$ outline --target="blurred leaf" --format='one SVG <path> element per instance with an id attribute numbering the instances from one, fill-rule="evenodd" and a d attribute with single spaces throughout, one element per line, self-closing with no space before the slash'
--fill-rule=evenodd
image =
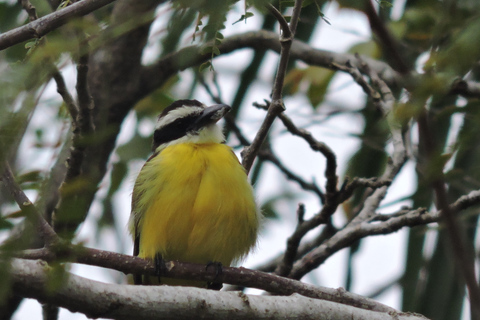
<path id="1" fill-rule="evenodd" d="M 9 230 L 13 228 L 14 227 L 13 223 L 10 222 L 3 217 L 0 216 L 0 230 Z M 10 217 L 12 216 L 10 215 L 9 215 Z"/>
<path id="2" fill-rule="evenodd" d="M 363 12 L 365 8 L 365 4 L 364 1 L 352 0 L 337 0 L 340 9 L 350 9 L 357 10 Z"/>
<path id="3" fill-rule="evenodd" d="M 128 163 L 130 160 L 137 159 L 144 159 L 150 154 L 152 145 L 152 140 L 151 136 L 147 137 L 143 137 L 137 133 L 136 133 L 131 140 L 117 148 L 116 152 L 120 158 L 122 162 Z M 115 169 L 119 170 L 123 168 L 119 167 Z"/>
<path id="4" fill-rule="evenodd" d="M 353 54 L 357 53 L 363 56 L 371 57 L 372 58 L 377 59 L 381 57 L 381 51 L 379 47 L 375 41 L 371 40 L 370 41 L 358 43 L 354 45 L 349 49 L 348 50 L 349 53 L 353 53 Z"/>
<path id="5" fill-rule="evenodd" d="M 28 183 L 41 181 L 43 178 L 43 172 L 40 170 L 34 170 L 25 173 L 16 177 L 16 179 L 19 184 L 23 184 Z"/>
<path id="6" fill-rule="evenodd" d="M 137 112 L 136 113 L 139 120 L 143 119 L 145 117 L 155 117 L 159 115 L 165 108 L 176 100 L 171 96 L 170 92 L 179 81 L 180 79 L 178 75 L 174 75 L 167 81 L 166 81 L 162 87 L 154 91 L 154 92 L 138 102 L 133 109 Z"/>
<path id="7" fill-rule="evenodd" d="M 22 12 L 22 8 L 18 1 L 13 2 L 0 2 L 0 33 L 3 33 L 18 26 L 17 23 L 18 15 Z"/>
<path id="8" fill-rule="evenodd" d="M 179 10 L 177 9 L 173 11 L 172 17 L 169 21 L 166 34 L 161 41 L 162 47 L 162 56 L 172 52 L 176 50 L 182 38 L 183 33 L 185 32 L 187 28 L 191 26 L 195 20 L 197 13 L 193 10 L 188 9 L 186 10 Z M 197 21 L 201 24 L 201 19 Z M 195 26 L 198 28 L 198 25 Z"/>
<path id="9" fill-rule="evenodd" d="M 438 54 L 437 64 L 442 71 L 446 69 L 453 74 L 462 76 L 474 66 L 474 64 L 478 63 L 478 58 L 480 55 L 480 48 L 478 45 L 480 41 L 480 21 L 478 18 L 465 25 L 459 34 L 454 37 L 454 41 L 443 51 Z"/>
<path id="10" fill-rule="evenodd" d="M 391 1 L 383 0 L 376 0 L 376 1 L 380 6 L 380 7 L 384 8 L 388 8 L 393 7 L 393 3 L 392 5 Z"/>
<path id="11" fill-rule="evenodd" d="M 132 159 L 128 158 L 124 158 L 120 157 L 122 159 L 118 162 L 114 163 L 111 173 L 111 180 L 109 188 L 107 194 L 102 203 L 103 206 L 102 215 L 98 222 L 98 226 L 97 237 L 103 227 L 114 227 L 115 218 L 115 214 L 113 210 L 113 198 L 115 194 L 118 190 L 122 183 L 128 176 L 128 168 L 127 163 Z M 129 154 L 131 157 L 132 155 L 130 152 Z"/>
<path id="12" fill-rule="evenodd" d="M 201 64 L 199 68 L 199 72 L 202 72 L 207 69 L 210 68 L 211 71 L 213 69 L 213 65 L 212 65 L 211 61 L 207 61 L 207 62 Z"/>
<path id="13" fill-rule="evenodd" d="M 57 291 L 63 287 L 68 278 L 68 273 L 66 269 L 66 265 L 57 262 L 55 263 L 50 263 L 48 268 L 46 268 L 47 274 L 47 284 L 46 288 L 47 292 L 53 292 Z"/>
<path id="14" fill-rule="evenodd" d="M 126 160 L 125 162 L 123 157 L 122 159 L 123 161 L 118 162 L 114 164 L 112 169 L 110 187 L 108 193 L 109 195 L 113 195 L 119 188 L 121 184 L 127 176 L 128 168 L 126 164 Z"/>
<path id="15" fill-rule="evenodd" d="M 261 206 L 261 211 L 264 217 L 268 219 L 278 219 L 279 217 L 278 213 L 277 212 L 276 207 L 279 203 L 280 202 L 286 201 L 293 200 L 297 198 L 297 195 L 287 190 L 283 190 L 285 191 L 281 192 L 277 195 L 275 195 L 266 200 Z"/>
<path id="16" fill-rule="evenodd" d="M 254 16 L 255 15 L 251 12 L 247 12 L 249 11 L 245 12 L 245 14 L 241 16 L 238 20 L 231 24 L 234 25 L 239 22 L 243 21 L 247 22 L 246 20 L 249 18 Z"/>
<path id="17" fill-rule="evenodd" d="M 314 66 L 303 69 L 293 69 L 286 74 L 285 81 L 285 87 L 284 92 L 291 95 L 295 94 L 301 89 L 304 84 L 307 86 L 307 90 L 306 94 L 313 108 L 316 108 L 324 99 L 329 85 L 335 73 L 334 71 L 319 67 Z"/>
<path id="18" fill-rule="evenodd" d="M 18 182 L 24 190 L 29 189 L 39 190 L 39 189 L 44 178 L 44 174 L 42 171 L 38 170 L 32 170 L 34 171 L 27 172 L 23 174 L 16 177 Z"/>
<path id="19" fill-rule="evenodd" d="M 4 215 L 3 218 L 7 219 L 24 218 L 26 215 L 20 210 Z"/>
<path id="20" fill-rule="evenodd" d="M 394 24 L 398 27 L 395 29 L 398 36 L 399 32 L 398 25 L 403 24 L 402 28 L 403 32 L 403 39 L 420 48 L 420 50 L 426 50 L 431 45 L 431 41 L 434 35 L 436 26 L 440 17 L 439 13 L 435 6 L 418 6 L 407 9 L 400 21 Z"/>

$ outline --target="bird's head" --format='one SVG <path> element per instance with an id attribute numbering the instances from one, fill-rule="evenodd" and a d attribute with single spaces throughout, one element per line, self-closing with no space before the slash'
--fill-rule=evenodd
<path id="1" fill-rule="evenodd" d="M 155 129 L 153 141 L 153 151 L 155 152 L 159 147 L 163 148 L 169 145 L 181 143 L 221 143 L 225 139 L 221 128 L 216 124 L 232 107 L 222 104 L 214 105 L 209 107 L 196 100 L 178 100 L 163 110 L 158 119 Z"/>

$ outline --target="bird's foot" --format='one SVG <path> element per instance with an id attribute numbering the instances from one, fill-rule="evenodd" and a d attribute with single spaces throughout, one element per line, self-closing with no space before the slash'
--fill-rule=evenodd
<path id="1" fill-rule="evenodd" d="M 154 262 L 154 266 L 155 274 L 158 278 L 158 279 L 161 284 L 161 276 L 162 276 L 166 273 L 167 269 L 165 262 L 165 261 L 160 253 L 158 253 L 155 255 Z"/>
<path id="2" fill-rule="evenodd" d="M 207 263 L 206 268 L 207 271 L 210 266 L 213 266 L 215 270 L 215 276 L 214 280 L 220 275 L 223 273 L 223 266 L 221 262 L 212 262 L 214 261 Z M 223 284 L 221 282 L 217 282 L 213 281 L 214 282 L 209 282 L 207 283 L 207 287 L 208 289 L 219 290 L 223 287 Z"/>

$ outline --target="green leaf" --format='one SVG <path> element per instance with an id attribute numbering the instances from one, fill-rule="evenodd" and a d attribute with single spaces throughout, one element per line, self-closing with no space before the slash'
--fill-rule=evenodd
<path id="1" fill-rule="evenodd" d="M 30 41 L 26 43 L 24 47 L 26 48 L 24 49 L 29 49 L 35 46 L 37 42 L 37 40 L 33 40 L 35 41 Z"/>
<path id="2" fill-rule="evenodd" d="M 350 53 L 357 53 L 363 56 L 365 56 L 373 58 L 380 58 L 381 56 L 381 51 L 379 47 L 375 41 L 372 40 L 370 41 L 358 43 L 352 46 L 348 51 Z"/>
<path id="3" fill-rule="evenodd" d="M 234 25 L 239 22 L 244 21 L 245 21 L 245 24 L 247 19 L 254 16 L 255 15 L 251 12 L 246 12 L 245 14 L 241 16 L 238 20 L 231 24 Z"/>
<path id="4" fill-rule="evenodd" d="M 212 71 L 212 65 L 211 61 L 207 61 L 207 62 L 202 63 L 199 68 L 199 72 L 203 72 L 205 69 L 210 68 Z"/>
<path id="5" fill-rule="evenodd" d="M 285 76 L 285 94 L 293 94 L 297 93 L 302 83 L 307 83 L 308 86 L 306 94 L 313 108 L 315 108 L 323 101 L 329 85 L 335 73 L 331 70 L 315 66 L 302 69 L 293 69 Z"/>
<path id="6" fill-rule="evenodd" d="M 145 137 L 142 136 L 137 133 L 132 138 L 130 141 L 118 147 L 116 152 L 120 158 L 124 162 L 128 162 L 135 159 L 145 159 L 151 151 L 151 136 Z M 122 183 L 119 181 L 123 168 L 114 166 L 116 176 L 119 175 L 116 182 Z M 114 174 L 112 171 L 112 175 Z"/>
<path id="7" fill-rule="evenodd" d="M 13 227 L 15 225 L 2 217 L 0 217 L 0 230 L 11 230 Z"/>
<path id="8" fill-rule="evenodd" d="M 281 0 L 280 3 L 280 8 L 287 7 L 294 7 L 295 3 L 295 1 L 293 0 Z"/>
<path id="9" fill-rule="evenodd" d="M 211 46 L 202 46 L 200 50 L 200 54 L 202 54 L 203 55 L 212 53 L 213 47 Z"/>
<path id="10" fill-rule="evenodd" d="M 382 0 L 376 0 L 376 2 L 381 6 L 379 7 L 385 8 L 389 8 L 393 7 L 393 5 L 390 1 Z"/>
<path id="11" fill-rule="evenodd" d="M 221 54 L 219 49 L 217 48 L 219 47 L 214 46 L 216 47 L 212 47 L 212 51 L 214 55 L 219 55 Z"/>

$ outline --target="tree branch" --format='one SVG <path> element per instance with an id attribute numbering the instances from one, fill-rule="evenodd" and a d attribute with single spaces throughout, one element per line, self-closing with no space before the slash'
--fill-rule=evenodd
<path id="1" fill-rule="evenodd" d="M 44 240 L 46 245 L 50 245 L 57 244 L 60 240 L 52 228 L 38 211 L 32 202 L 28 198 L 15 180 L 9 164 L 5 162 L 5 170 L 3 174 L 2 181 L 3 181 L 24 214 L 28 218 L 33 218 L 34 221 L 39 230 L 40 237 Z"/>
<path id="2" fill-rule="evenodd" d="M 368 220 L 363 221 L 356 223 L 350 223 L 318 247 L 307 254 L 300 260 L 294 264 L 293 268 L 289 276 L 294 279 L 300 279 L 306 274 L 320 265 L 329 257 L 340 250 L 349 246 L 356 241 L 367 236 L 388 234 L 395 232 L 404 227 L 410 227 L 427 224 L 440 221 L 441 211 L 429 213 L 423 208 L 418 209 L 403 211 L 398 215 L 388 215 L 390 216 L 379 215 L 371 212 Z M 467 195 L 461 197 L 454 203 L 450 205 L 450 209 L 457 212 L 473 205 L 480 203 L 480 190 L 474 190 Z"/>
<path id="3" fill-rule="evenodd" d="M 217 274 L 214 270 L 208 269 L 204 265 L 175 261 L 165 262 L 166 268 L 162 276 L 173 278 L 178 278 L 190 280 L 213 281 L 238 285 L 260 289 L 279 295 L 290 295 L 295 293 L 312 298 L 326 300 L 375 311 L 384 312 L 394 311 L 394 309 L 370 299 L 346 291 L 316 286 L 258 271 L 243 268 L 223 267 L 221 274 Z M 56 252 L 46 248 L 34 250 L 28 250 L 18 253 L 16 257 L 24 259 L 34 260 L 54 261 L 58 259 L 117 270 L 129 274 L 145 273 L 156 277 L 156 271 L 152 262 L 137 257 L 77 246 L 59 248 Z"/>
<path id="4" fill-rule="evenodd" d="M 67 23 L 67 22 L 73 18 L 82 16 L 92 12 L 115 1 L 116 0 L 83 0 L 77 2 L 58 11 L 49 14 L 25 25 L 6 32 L 1 34 L 0 35 L 0 50 L 2 50 L 30 39 L 39 38 L 60 27 Z"/>
<path id="5" fill-rule="evenodd" d="M 68 273 L 64 284 L 55 290 L 51 290 L 50 281 L 51 270 L 39 261 L 29 261 L 13 259 L 11 266 L 13 289 L 16 294 L 61 306 L 73 312 L 81 312 L 92 318 L 134 319 L 157 319 L 161 318 L 178 319 L 184 319 L 192 316 L 191 309 L 197 310 L 195 317 L 215 319 L 242 319 L 263 318 L 267 315 L 277 317 L 284 317 L 293 315 L 299 318 L 328 318 L 345 319 L 349 318 L 354 314 L 361 318 L 376 320 L 391 320 L 392 316 L 399 320 L 424 320 L 424 317 L 393 311 L 376 312 L 338 304 L 327 301 L 312 299 L 297 295 L 287 297 L 279 296 L 258 296 L 248 295 L 238 292 L 221 292 L 196 288 L 192 288 L 161 286 L 139 286 L 107 284 L 87 279 Z"/>
<path id="6" fill-rule="evenodd" d="M 284 111 L 285 109 L 283 102 L 283 90 L 284 80 L 290 56 L 290 49 L 292 45 L 302 5 L 302 0 L 296 0 L 294 5 L 293 12 L 290 23 L 287 29 L 284 23 L 279 24 L 283 27 L 280 39 L 281 48 L 280 53 L 280 61 L 278 66 L 272 93 L 272 101 L 269 105 L 268 110 L 263 122 L 250 146 L 245 148 L 242 152 L 242 164 L 247 172 L 249 172 L 258 153 L 276 117 Z M 280 20 L 284 19 L 282 16 Z"/>

